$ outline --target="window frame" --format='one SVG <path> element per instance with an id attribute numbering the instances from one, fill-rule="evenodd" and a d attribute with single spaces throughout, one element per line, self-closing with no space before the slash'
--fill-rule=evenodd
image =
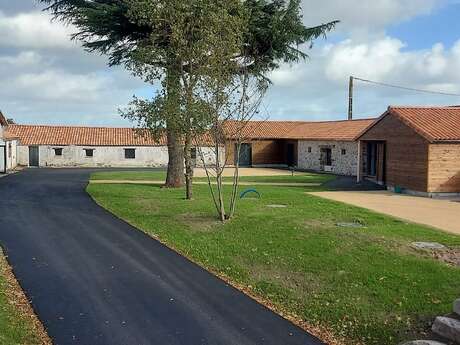
<path id="1" fill-rule="evenodd" d="M 55 147 L 53 148 L 54 152 L 54 156 L 57 157 L 62 157 L 63 155 L 63 148 Z M 59 151 L 59 155 L 58 153 Z"/>
<path id="2" fill-rule="evenodd" d="M 136 148 L 124 148 L 124 158 L 127 159 L 136 159 Z M 128 152 L 132 152 L 133 154 L 133 155 L 131 158 L 130 155 L 128 153 Z"/>
<path id="3" fill-rule="evenodd" d="M 95 149 L 93 148 L 85 148 L 83 149 L 85 152 L 85 157 L 88 158 L 92 158 L 94 157 L 94 153 Z M 88 152 L 91 152 L 91 155 L 88 155 Z"/>

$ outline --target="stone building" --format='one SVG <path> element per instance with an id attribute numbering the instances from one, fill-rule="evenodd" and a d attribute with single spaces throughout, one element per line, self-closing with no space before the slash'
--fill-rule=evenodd
<path id="1" fill-rule="evenodd" d="M 343 175 L 357 176 L 358 145 L 355 139 L 361 132 L 374 122 L 373 118 L 363 120 L 331 121 L 318 122 L 284 121 L 253 121 L 246 125 L 241 137 L 243 144 L 240 155 L 240 162 L 241 166 L 270 167 L 295 167 L 299 169 L 323 172 L 328 172 Z M 234 141 L 230 141 L 226 146 L 227 158 L 230 163 L 234 163 L 236 158 Z M 228 137 L 232 139 L 232 133 L 236 132 L 237 123 L 230 123 L 227 132 Z"/>
<path id="2" fill-rule="evenodd" d="M 168 153 L 165 136 L 155 141 L 151 136 L 140 133 L 130 128 L 85 127 L 63 126 L 17 125 L 9 125 L 7 132 L 7 137 L 19 137 L 19 144 L 17 148 L 17 160 L 19 165 L 33 167 L 165 167 L 168 163 Z M 214 161 L 213 150 L 204 144 L 200 151 L 208 163 Z"/>

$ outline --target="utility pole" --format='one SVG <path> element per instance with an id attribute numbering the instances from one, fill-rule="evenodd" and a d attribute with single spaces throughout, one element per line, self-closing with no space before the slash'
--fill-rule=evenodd
<path id="1" fill-rule="evenodd" d="M 348 116 L 348 120 L 352 120 L 353 118 L 353 93 L 354 81 L 354 77 L 352 76 L 350 76 L 349 83 L 349 101 Z"/>

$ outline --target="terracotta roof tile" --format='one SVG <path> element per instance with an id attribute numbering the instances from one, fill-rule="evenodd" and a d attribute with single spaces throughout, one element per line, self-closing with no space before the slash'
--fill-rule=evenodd
<path id="1" fill-rule="evenodd" d="M 20 139 L 22 145 L 57 145 L 64 146 L 69 145 L 92 146 L 159 146 L 166 145 L 166 138 L 162 137 L 159 141 L 155 141 L 147 132 L 145 136 L 131 128 L 84 127 L 62 126 L 21 125 L 10 125 L 7 130 L 6 137 L 16 137 Z"/>
<path id="2" fill-rule="evenodd" d="M 304 122 L 288 121 L 251 121 L 246 123 L 235 121 L 226 121 L 224 130 L 227 137 L 231 138 L 237 136 L 239 131 L 242 131 L 241 137 L 248 139 L 280 139 L 284 137 L 297 126 Z"/>
<path id="3" fill-rule="evenodd" d="M 409 126 L 411 127 L 428 140 L 432 142 L 439 141 L 460 141 L 460 107 L 456 106 L 454 107 L 389 107 L 388 111 L 383 115 L 392 114 L 396 116 Z"/>
<path id="4" fill-rule="evenodd" d="M 165 135 L 156 142 L 146 131 L 144 136 L 141 132 L 128 128 L 84 127 L 62 126 L 22 125 L 9 125 L 6 137 L 15 137 L 20 139 L 22 145 L 57 145 L 64 146 L 69 145 L 92 146 L 162 146 L 167 144 Z M 339 121 L 311 122 L 291 121 L 251 121 L 242 125 L 242 122 L 232 121 L 227 122 L 224 130 L 227 138 L 235 137 L 238 131 L 242 128 L 242 137 L 247 140 L 269 139 L 291 139 L 345 141 L 353 141 L 355 137 L 372 123 L 374 119 Z M 205 134 L 202 139 L 203 143 L 208 144 L 213 141 Z"/>
<path id="5" fill-rule="evenodd" d="M 294 128 L 295 129 L 288 133 L 288 138 L 296 139 L 313 140 L 338 141 L 354 141 L 359 134 L 370 125 L 375 122 L 375 119 L 360 119 L 358 120 L 330 121 L 322 122 L 311 122 L 300 124 Z"/>

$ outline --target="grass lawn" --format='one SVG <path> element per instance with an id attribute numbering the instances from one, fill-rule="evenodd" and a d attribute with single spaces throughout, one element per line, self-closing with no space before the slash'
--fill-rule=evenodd
<path id="1" fill-rule="evenodd" d="M 308 188 L 258 186 L 262 199 L 242 199 L 239 204 L 236 218 L 223 225 L 216 221 L 206 186 L 195 185 L 195 201 L 183 200 L 184 191 L 164 189 L 150 185 L 105 185 L 89 184 L 88 191 L 95 200 L 112 212 L 208 268 L 251 290 L 253 294 L 269 300 L 280 310 L 287 311 L 312 325 L 331 330 L 335 336 L 346 339 L 344 344 L 396 344 L 400 341 L 423 338 L 435 316 L 450 312 L 452 301 L 460 295 L 460 269 L 432 259 L 428 254 L 413 250 L 409 244 L 414 241 L 436 241 L 454 248 L 460 248 L 460 237 L 418 225 L 411 224 L 355 207 L 307 195 Z M 135 179 L 146 179 L 144 173 L 97 173 L 94 177 L 100 179 Z M 343 228 L 336 226 L 340 222 L 352 222 L 362 224 L 362 228 Z M 324 175 L 307 175 L 304 179 L 322 179 Z M 268 208 L 273 204 L 283 204 L 288 208 Z M 250 178 L 256 182 L 267 178 Z"/>
<path id="2" fill-rule="evenodd" d="M 249 182 L 264 182 L 287 183 L 323 183 L 335 179 L 335 176 L 326 174 L 317 174 L 296 172 L 294 176 L 287 175 L 281 176 L 259 176 L 255 177 L 249 176 L 244 176 L 240 177 L 240 181 Z M 115 172 L 102 172 L 92 174 L 92 180 L 128 180 L 137 181 L 142 180 L 161 181 L 165 180 L 166 175 L 166 171 L 123 171 L 119 172 L 113 171 Z M 206 177 L 200 177 L 193 179 L 196 181 L 207 181 Z M 232 177 L 224 177 L 224 181 L 232 181 Z"/>
<path id="3" fill-rule="evenodd" d="M 44 331 L 42 326 L 34 314 L 26 298 L 21 291 L 19 286 L 15 280 L 10 268 L 8 265 L 0 248 L 0 344 L 11 345 L 50 345 L 51 342 Z"/>

